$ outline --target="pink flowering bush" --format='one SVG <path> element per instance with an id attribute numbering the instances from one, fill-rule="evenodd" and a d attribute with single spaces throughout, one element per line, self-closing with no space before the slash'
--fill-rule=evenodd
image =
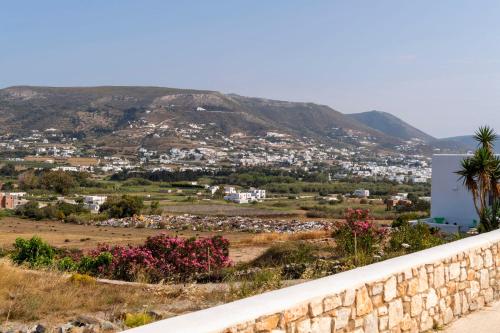
<path id="1" fill-rule="evenodd" d="M 104 264 L 89 265 L 88 272 L 105 277 L 123 280 L 136 280 L 138 276 L 145 276 L 149 281 L 154 282 L 162 280 L 188 280 L 198 275 L 221 269 L 232 265 L 229 256 L 229 242 L 220 236 L 216 236 L 211 238 L 187 239 L 176 237 L 170 237 L 164 233 L 148 238 L 143 246 L 111 246 L 103 244 L 90 252 L 88 257 L 93 258 L 96 263 L 102 262 Z M 109 254 L 113 258 L 108 262 L 97 259 L 102 258 L 104 254 Z"/>
<path id="2" fill-rule="evenodd" d="M 371 215 L 369 210 L 357 209 L 346 209 L 345 222 L 333 233 L 337 243 L 337 247 L 343 254 L 355 254 L 355 250 L 366 255 L 372 255 L 380 246 L 387 232 L 386 228 L 378 226 Z"/>
<path id="3" fill-rule="evenodd" d="M 186 276 L 191 276 L 202 273 L 205 273 L 225 267 L 228 267 L 231 263 L 229 257 L 229 242 L 220 236 L 216 236 L 211 238 L 187 239 L 169 237 L 163 234 L 147 238 L 145 246 L 158 261 L 158 268 L 164 276 L 177 275 L 181 277 Z"/>

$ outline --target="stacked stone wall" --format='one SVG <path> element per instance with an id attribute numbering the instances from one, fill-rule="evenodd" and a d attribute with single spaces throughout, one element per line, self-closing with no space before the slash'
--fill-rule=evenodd
<path id="1" fill-rule="evenodd" d="M 458 318 L 485 307 L 499 298 L 500 274 L 500 233 L 496 232 L 499 241 L 484 243 L 479 247 L 472 246 L 464 250 L 459 241 L 422 252 L 429 259 L 417 257 L 419 253 L 397 258 L 387 270 L 392 272 L 382 277 L 384 268 L 384 262 L 374 265 L 373 269 L 367 266 L 359 270 L 366 282 L 341 290 L 321 295 L 271 313 L 266 313 L 266 301 L 275 298 L 274 292 L 257 296 L 251 302 L 243 300 L 232 304 L 222 305 L 216 313 L 227 313 L 228 325 L 231 321 L 231 309 L 245 312 L 244 304 L 261 304 L 263 315 L 217 329 L 207 326 L 205 331 L 202 325 L 197 328 L 181 327 L 180 321 L 174 319 L 166 320 L 164 327 L 177 328 L 176 332 L 210 333 L 374 333 L 425 332 L 440 328 Z M 279 297 L 286 299 L 286 292 L 292 293 L 297 292 L 307 298 L 307 282 L 300 287 L 291 287 L 279 291 Z M 407 267 L 400 271 L 394 271 L 393 267 L 405 262 L 405 257 L 423 263 L 413 267 Z M 432 262 L 433 254 L 453 250 L 454 243 L 460 250 L 456 253 Z M 335 290 L 336 275 L 320 283 L 331 283 L 332 290 Z M 194 313 L 180 318 L 189 323 L 189 315 L 195 321 L 198 316 Z M 210 308 L 202 314 L 205 318 L 210 318 Z M 360 278 L 354 269 L 349 276 Z M 314 294 L 314 280 L 311 284 L 311 295 Z M 257 313 L 253 308 L 249 313 Z M 473 244 L 469 239 L 467 244 Z M 373 270 L 373 277 L 369 274 Z M 161 322 L 157 327 L 161 329 Z"/>

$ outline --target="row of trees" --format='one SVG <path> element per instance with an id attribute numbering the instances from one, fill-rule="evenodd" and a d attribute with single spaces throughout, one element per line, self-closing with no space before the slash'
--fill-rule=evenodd
<path id="1" fill-rule="evenodd" d="M 18 181 L 20 189 L 25 190 L 41 189 L 55 192 L 59 194 L 67 194 L 69 193 L 78 186 L 85 187 L 98 186 L 98 183 L 90 179 L 90 174 L 83 172 L 67 172 L 59 170 L 28 170 L 18 175 Z"/>

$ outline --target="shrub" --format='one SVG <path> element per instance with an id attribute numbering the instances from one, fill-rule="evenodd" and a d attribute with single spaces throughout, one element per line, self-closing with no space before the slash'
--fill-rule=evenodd
<path id="1" fill-rule="evenodd" d="M 111 263 L 105 266 L 97 266 L 97 270 L 94 274 L 107 276 L 111 278 L 130 281 L 135 281 L 140 276 L 148 275 L 150 282 L 157 281 L 161 278 L 160 274 L 158 271 L 158 261 L 151 253 L 151 251 L 142 247 L 127 247 L 117 246 L 111 247 L 107 245 L 102 245 L 90 254 L 95 257 L 100 257 L 105 253 L 110 254 Z"/>
<path id="2" fill-rule="evenodd" d="M 70 257 L 65 257 L 57 261 L 57 268 L 62 271 L 73 271 L 77 270 L 78 266 L 76 262 Z"/>
<path id="3" fill-rule="evenodd" d="M 294 264 L 309 263 L 316 260 L 316 247 L 310 243 L 301 241 L 299 242 L 287 242 L 280 244 L 273 245 L 257 258 L 252 261 L 252 266 L 263 267 L 275 267 L 285 265 Z"/>
<path id="4" fill-rule="evenodd" d="M 311 218 L 324 218 L 328 217 L 328 214 L 326 212 L 319 210 L 310 210 L 306 212 L 306 217 Z"/>
<path id="5" fill-rule="evenodd" d="M 84 284 L 95 284 L 96 280 L 95 278 L 89 275 L 85 274 L 84 274 L 74 273 L 76 274 L 72 274 L 69 280 L 69 281 L 73 283 Z"/>
<path id="6" fill-rule="evenodd" d="M 245 276 L 241 282 L 237 283 L 230 283 L 230 290 L 229 294 L 232 300 L 243 298 L 262 293 L 266 291 L 273 290 L 281 288 L 282 284 L 282 276 L 280 268 L 265 268 L 267 269 L 258 270 L 252 274 Z"/>
<path id="7" fill-rule="evenodd" d="M 416 213 L 406 213 L 400 215 L 392 222 L 391 227 L 395 228 L 408 224 L 409 221 L 412 220 L 417 220 L 425 217 L 424 215 Z"/>
<path id="8" fill-rule="evenodd" d="M 78 264 L 77 270 L 81 273 L 85 273 L 89 274 L 98 275 L 104 272 L 112 264 L 113 260 L 113 255 L 107 251 L 103 251 L 94 256 L 83 256 Z"/>
<path id="9" fill-rule="evenodd" d="M 164 276 L 175 275 L 186 277 L 191 277 L 197 274 L 207 272 L 229 266 L 231 262 L 229 258 L 229 242 L 224 238 L 220 236 L 215 236 L 211 238 L 201 238 L 197 239 L 193 238 L 188 239 L 184 239 L 176 237 L 170 237 L 165 234 L 159 234 L 161 235 L 150 237 L 146 240 L 145 246 L 158 261 L 158 267 Z"/>
<path id="10" fill-rule="evenodd" d="M 113 218 L 117 218 L 130 217 L 139 214 L 144 207 L 143 199 L 137 196 L 123 195 L 120 197 L 109 197 L 100 208 L 100 212 L 105 212 L 109 217 Z"/>
<path id="11" fill-rule="evenodd" d="M 408 253 L 422 250 L 445 243 L 445 239 L 440 235 L 438 231 L 423 223 L 419 223 L 413 226 L 408 224 L 404 224 L 394 230 L 391 234 L 391 238 L 389 242 L 389 249 L 394 252 L 402 252 Z"/>
<path id="12" fill-rule="evenodd" d="M 14 251 L 12 255 L 12 259 L 15 263 L 20 264 L 26 263 L 32 267 L 48 266 L 52 264 L 54 259 L 55 253 L 54 249 L 40 238 L 34 235 L 30 240 L 26 240 L 21 238 L 17 238 L 14 244 Z"/>
<path id="13" fill-rule="evenodd" d="M 130 313 L 125 314 L 125 318 L 124 322 L 127 327 L 132 328 L 147 324 L 153 322 L 153 318 L 149 315 L 146 313 L 138 313 L 134 314 Z"/>
<path id="14" fill-rule="evenodd" d="M 357 210 L 348 209 L 345 216 L 346 222 L 335 231 L 333 235 L 336 239 L 337 247 L 342 254 L 356 255 L 361 254 L 372 255 L 375 251 L 380 245 L 386 233 L 386 228 L 380 228 L 374 221 L 370 214 L 370 210 L 355 209 Z"/>
<path id="15" fill-rule="evenodd" d="M 58 202 L 55 204 L 50 204 L 42 208 L 38 208 L 38 203 L 34 201 L 29 201 L 29 202 L 19 207 L 15 210 L 15 214 L 20 216 L 38 220 L 45 219 L 65 219 L 66 216 L 80 214 L 85 213 L 89 213 L 89 210 L 84 207 L 83 204 L 71 204 L 63 202 Z"/>

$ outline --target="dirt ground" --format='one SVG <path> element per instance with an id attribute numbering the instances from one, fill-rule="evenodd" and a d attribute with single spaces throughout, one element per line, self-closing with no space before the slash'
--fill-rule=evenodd
<path id="1" fill-rule="evenodd" d="M 172 214 L 187 213 L 185 214 L 205 215 L 228 216 L 241 216 L 264 217 L 270 217 L 287 218 L 285 217 L 294 218 L 298 217 L 301 212 L 296 210 L 284 211 L 250 207 L 242 207 L 228 204 L 224 205 L 218 204 L 198 204 L 194 205 L 190 204 L 179 204 L 175 205 L 166 205 L 161 208 L 166 212 Z"/>
<path id="2" fill-rule="evenodd" d="M 102 243 L 126 245 L 131 244 L 136 245 L 144 242 L 147 237 L 158 234 L 163 231 L 151 229 L 101 227 L 95 226 L 68 224 L 57 221 L 36 221 L 11 217 L 7 217 L 0 220 L 0 248 L 10 248 L 17 237 L 30 238 L 35 235 L 39 236 L 50 244 L 57 247 L 87 249 L 94 248 L 97 244 Z M 230 257 L 235 262 L 249 261 L 255 258 L 268 248 L 272 244 L 252 244 L 253 234 L 233 232 L 235 233 L 223 233 L 221 234 L 229 240 L 231 245 L 230 250 Z M 180 237 L 188 237 L 199 236 L 204 237 L 216 235 L 221 233 L 214 232 L 198 232 L 186 231 L 177 233 Z M 172 235 L 176 234 L 172 232 L 166 232 Z"/>

